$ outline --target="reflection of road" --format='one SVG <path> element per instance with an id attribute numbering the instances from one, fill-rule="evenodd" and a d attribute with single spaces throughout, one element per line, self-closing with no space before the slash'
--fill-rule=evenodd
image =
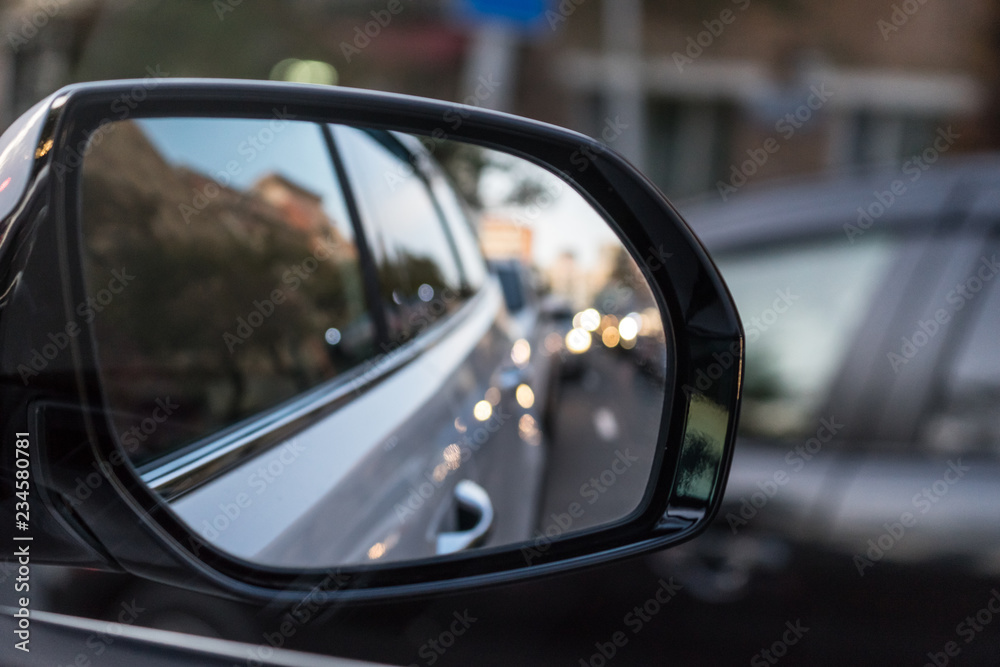
<path id="1" fill-rule="evenodd" d="M 581 357 L 582 372 L 559 380 L 548 439 L 550 451 L 539 517 L 539 529 L 543 531 L 551 525 L 566 526 L 551 515 L 569 514 L 571 504 L 576 503 L 581 507 L 573 519 L 572 530 L 592 526 L 623 517 L 636 507 L 644 492 L 650 472 L 663 397 L 662 381 L 655 381 L 636 367 L 634 356 L 623 350 L 596 346 Z"/>

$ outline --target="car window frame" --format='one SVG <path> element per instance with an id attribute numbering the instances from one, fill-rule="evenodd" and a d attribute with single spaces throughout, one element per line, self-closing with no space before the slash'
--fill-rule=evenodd
<path id="1" fill-rule="evenodd" d="M 175 449 L 163 453 L 155 458 L 132 465 L 143 479 L 159 480 L 165 473 L 174 476 L 170 471 L 179 465 L 177 461 L 183 459 L 186 465 L 201 455 L 210 456 L 218 447 L 216 440 L 227 440 L 235 434 L 242 432 L 262 418 L 280 410 L 304 396 L 339 386 L 342 380 L 349 381 L 375 356 L 379 340 L 375 329 L 371 343 L 373 348 L 372 355 L 361 360 L 350 368 L 276 404 L 265 408 L 259 412 L 248 416 Z M 348 191 L 332 160 L 332 155 L 325 136 L 325 123 L 307 120 L 299 121 L 294 123 L 313 126 L 322 138 L 319 149 L 330 162 L 331 188 L 338 188 L 346 208 Z M 359 266 L 362 270 L 362 280 L 364 275 L 363 267 L 367 260 L 361 250 L 365 240 L 358 235 L 358 229 L 348 219 L 359 256 Z M 372 321 L 374 329 L 376 310 L 364 288 L 361 295 L 364 301 L 363 311 Z M 145 120 L 175 117 L 150 114 L 122 121 Z M 255 448 L 253 456 L 259 451 Z M 117 411 L 113 414 L 125 414 Z"/>
<path id="2" fill-rule="evenodd" d="M 377 280 L 374 263 L 364 226 L 360 223 L 355 196 L 327 123 L 302 121 L 315 126 L 323 139 L 322 149 L 329 159 L 335 187 L 340 187 L 358 253 L 365 307 L 373 324 L 373 355 L 348 370 L 280 403 L 203 437 L 181 448 L 137 467 L 137 471 L 143 481 L 169 501 L 224 474 L 241 463 L 285 442 L 284 430 L 301 417 L 304 412 L 311 412 L 324 403 L 340 405 L 344 388 L 355 385 L 356 381 L 370 372 L 372 362 L 380 357 L 379 351 L 388 339 L 384 310 L 379 302 Z"/>
<path id="3" fill-rule="evenodd" d="M 473 287 L 468 278 L 467 262 L 471 260 L 481 265 L 485 280 L 490 271 L 480 243 L 479 236 L 474 224 L 474 216 L 469 203 L 444 168 L 434 157 L 432 152 L 415 136 L 394 132 L 390 132 L 413 157 L 411 163 L 424 182 L 437 210 L 443 226 L 457 260 L 464 290 L 468 290 L 470 295 L 478 290 Z M 440 200 L 439 189 L 449 189 L 454 196 L 461 218 L 457 219 L 448 213 Z M 468 257 L 455 238 L 455 233 L 467 233 L 477 252 L 478 257 Z"/>
<path id="4" fill-rule="evenodd" d="M 483 289 L 472 291 L 467 277 L 465 265 L 448 218 L 438 198 L 432 183 L 432 176 L 427 173 L 426 162 L 433 159 L 431 155 L 413 151 L 399 132 L 381 131 L 395 142 L 393 146 L 386 145 L 382 138 L 374 136 L 362 125 L 327 124 L 325 128 L 330 137 L 331 151 L 342 172 L 345 190 L 350 192 L 348 208 L 358 236 L 364 236 L 366 240 L 367 258 L 371 263 L 372 280 L 377 290 L 379 316 L 385 324 L 385 338 L 375 342 L 378 347 L 388 354 L 431 332 L 446 321 L 457 318 L 465 311 L 468 304 Z M 388 323 L 388 313 L 381 296 L 381 282 L 378 276 L 377 263 L 369 238 L 379 227 L 378 221 L 366 219 L 358 204 L 360 194 L 351 179 L 350 168 L 345 160 L 335 130 L 338 126 L 361 131 L 371 137 L 397 158 L 403 159 L 401 153 L 409 157 L 405 161 L 413 170 L 414 175 L 419 179 L 433 207 L 438 223 L 448 243 L 448 251 L 458 270 L 460 294 L 465 301 L 455 311 L 434 320 L 430 326 L 412 336 L 407 336 L 401 342 L 395 340 Z M 415 143 L 420 140 L 414 137 Z"/>
<path id="5" fill-rule="evenodd" d="M 881 233 L 896 244 L 895 255 L 885 273 L 887 279 L 873 297 L 861 325 L 856 332 L 843 362 L 831 385 L 824 411 L 828 415 L 845 422 L 844 430 L 837 434 L 841 448 L 867 449 L 874 442 L 880 442 L 886 439 L 881 430 L 881 415 L 890 399 L 889 395 L 898 380 L 887 363 L 886 353 L 892 341 L 893 328 L 907 313 L 909 306 L 907 300 L 912 288 L 911 279 L 920 269 L 922 259 L 934 242 L 933 225 L 920 221 L 910 226 L 896 226 Z"/>

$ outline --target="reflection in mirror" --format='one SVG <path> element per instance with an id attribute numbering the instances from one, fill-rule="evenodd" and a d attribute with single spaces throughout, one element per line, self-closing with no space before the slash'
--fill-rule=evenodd
<path id="1" fill-rule="evenodd" d="M 81 211 L 88 301 L 78 311 L 96 334 L 97 369 L 120 445 L 141 476 L 197 535 L 231 555 L 262 565 L 309 569 L 422 559 L 479 548 L 524 545 L 619 521 L 638 508 L 649 483 L 665 397 L 669 329 L 639 268 L 600 213 L 562 179 L 522 159 L 476 147 L 376 130 L 284 120 L 149 118 L 107 125 L 92 141 L 82 173 Z"/>

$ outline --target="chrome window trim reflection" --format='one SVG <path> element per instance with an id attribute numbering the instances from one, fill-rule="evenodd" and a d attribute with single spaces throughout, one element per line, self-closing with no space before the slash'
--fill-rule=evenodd
<path id="1" fill-rule="evenodd" d="M 349 402 L 354 396 L 369 391 L 432 347 L 440 343 L 478 310 L 499 301 L 501 292 L 495 277 L 490 276 L 482 290 L 472 297 L 452 316 L 436 322 L 428 329 L 395 349 L 376 356 L 348 373 L 312 388 L 308 393 L 220 434 L 214 434 L 191 445 L 187 452 L 159 465 L 140 471 L 140 478 L 165 500 L 172 501 L 241 463 L 284 442 Z"/>
<path id="2" fill-rule="evenodd" d="M 248 491 L 249 481 L 262 470 L 276 471 L 282 465 L 282 473 L 275 472 L 267 480 L 267 501 L 248 506 L 250 520 L 233 521 L 210 537 L 212 546 L 236 557 L 270 567 L 297 568 L 332 567 L 369 560 L 365 554 L 373 544 L 356 544 L 361 553 L 320 562 L 324 548 L 293 537 L 304 529 L 311 535 L 322 535 L 332 522 L 327 517 L 337 509 L 329 500 L 341 484 L 350 484 L 357 468 L 371 455 L 383 453 L 385 445 L 411 415 L 419 415 L 427 403 L 427 396 L 435 396 L 463 366 L 469 354 L 493 326 L 503 301 L 499 289 L 487 288 L 480 303 L 459 324 L 377 383 L 365 395 L 352 396 L 349 408 L 329 412 L 322 419 L 310 420 L 287 443 L 271 448 L 171 502 L 171 510 L 195 531 L 203 531 L 217 516 L 218 506 Z M 385 518 L 395 526 L 400 524 L 395 511 Z M 359 424 L 370 425 L 365 433 L 354 432 Z M 325 543 L 333 548 L 337 543 L 336 537 Z M 422 381 L 422 386 L 416 388 L 414 380 Z M 395 418 L 389 413 L 399 411 Z"/>

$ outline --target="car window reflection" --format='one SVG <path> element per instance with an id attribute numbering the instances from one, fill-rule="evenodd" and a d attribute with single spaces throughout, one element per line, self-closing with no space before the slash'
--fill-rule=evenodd
<path id="1" fill-rule="evenodd" d="M 99 367 L 112 406 L 121 413 L 119 429 L 135 463 L 140 465 L 278 404 L 349 369 L 372 354 L 372 332 L 362 291 L 358 253 L 330 157 L 318 125 L 286 121 L 280 127 L 267 120 L 148 119 L 116 123 L 92 142 L 83 170 L 82 207 L 88 293 L 93 296 L 81 315 L 96 326 Z M 169 422 L 143 429 L 144 420 L 166 399 L 176 406 Z"/>
<path id="2" fill-rule="evenodd" d="M 455 254 L 455 244 L 446 231 L 446 227 L 428 186 L 408 158 L 409 154 L 389 133 L 362 130 L 336 125 L 335 135 L 353 187 L 357 193 L 360 212 L 369 229 L 368 234 L 377 267 L 383 305 L 387 314 L 391 338 L 398 343 L 416 336 L 437 320 L 456 309 L 466 298 L 461 269 Z"/>

